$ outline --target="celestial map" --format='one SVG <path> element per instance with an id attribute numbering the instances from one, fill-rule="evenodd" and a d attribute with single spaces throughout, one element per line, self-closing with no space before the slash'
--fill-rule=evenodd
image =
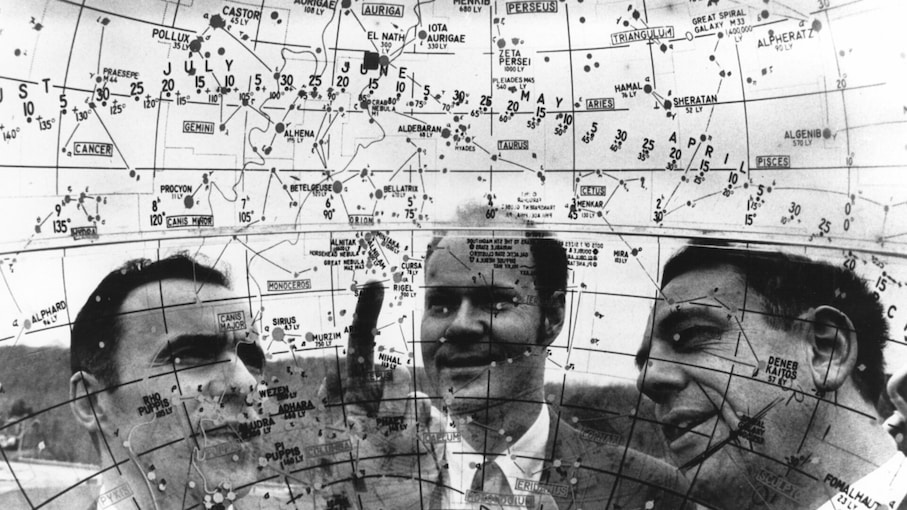
<path id="1" fill-rule="evenodd" d="M 907 37 L 907 3 L 892 0 L 0 0 L 0 509 L 652 510 L 656 509 L 907 510 Z"/>

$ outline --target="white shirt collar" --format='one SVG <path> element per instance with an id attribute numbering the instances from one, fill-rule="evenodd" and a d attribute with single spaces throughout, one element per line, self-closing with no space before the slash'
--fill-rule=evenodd
<path id="1" fill-rule="evenodd" d="M 896 509 L 907 495 L 907 459 L 903 453 L 897 452 L 893 457 L 880 467 L 852 484 L 845 480 L 825 478 L 824 483 L 835 490 L 836 494 L 828 501 L 816 510 L 835 510 L 852 501 L 865 502 L 872 501 L 878 503 L 880 508 Z M 856 509 L 864 505 L 856 505 Z"/>
<path id="2" fill-rule="evenodd" d="M 528 491 L 522 491 L 515 488 L 517 479 L 521 479 L 539 482 L 543 471 L 547 442 L 550 426 L 550 416 L 546 405 L 542 405 L 538 416 L 529 429 L 504 452 L 492 452 L 502 454 L 488 459 L 494 461 L 504 474 L 514 495 L 532 494 Z M 446 490 L 445 504 L 449 506 L 464 502 L 466 492 L 470 489 L 476 469 L 469 464 L 483 462 L 483 455 L 474 449 L 465 441 L 447 444 L 446 457 L 450 486 L 462 492 L 462 494 Z M 447 419 L 448 431 L 456 431 L 450 424 L 456 420 Z"/>

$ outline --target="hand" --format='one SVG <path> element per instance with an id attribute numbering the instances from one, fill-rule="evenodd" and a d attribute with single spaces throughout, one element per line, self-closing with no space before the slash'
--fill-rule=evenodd
<path id="1" fill-rule="evenodd" d="M 292 475 L 288 483 L 304 487 L 304 493 L 295 502 L 302 504 L 305 500 L 324 501 L 343 493 L 349 498 L 372 501 L 376 508 L 420 508 L 424 502 L 419 499 L 431 493 L 432 483 L 438 480 L 437 461 L 440 457 L 431 445 L 418 440 L 433 422 L 438 429 L 445 421 L 425 394 L 415 392 L 413 372 L 407 369 L 407 353 L 397 352 L 387 353 L 399 363 L 375 364 L 375 337 L 385 289 L 377 282 L 370 282 L 358 288 L 358 301 L 349 330 L 347 347 L 320 358 L 301 358 L 305 387 L 299 387 L 295 399 L 309 400 L 317 407 L 289 421 L 277 418 L 275 441 L 282 441 L 285 448 L 298 447 L 303 454 L 308 446 L 335 445 L 338 453 L 321 456 L 305 455 L 301 463 L 280 466 L 279 472 Z M 321 384 L 314 394 L 311 384 L 322 373 Z M 266 468 L 277 470 L 272 460 Z M 425 481 L 420 492 L 419 481 Z"/>
<path id="2" fill-rule="evenodd" d="M 907 365 L 890 377 L 887 387 L 888 396 L 895 407 L 895 411 L 885 422 L 885 426 L 888 431 L 895 439 L 900 451 L 907 453 L 907 441 L 904 440 L 907 435 Z"/>
<path id="3" fill-rule="evenodd" d="M 384 290 L 378 282 L 370 282 L 359 288 L 358 302 L 350 330 L 346 361 L 346 378 L 342 383 L 342 401 L 349 431 L 365 444 L 360 445 L 371 453 L 385 457 L 381 472 L 410 475 L 417 449 L 425 453 L 427 445 L 416 446 L 417 433 L 427 431 L 431 423 L 444 423 L 440 412 L 432 407 L 429 399 L 425 394 L 415 392 L 413 374 L 407 367 L 407 353 L 390 352 L 389 357 L 402 363 L 389 362 L 393 368 L 375 364 L 374 358 L 378 316 L 383 302 Z M 329 401 L 340 403 L 335 389 Z M 360 450 L 359 459 L 368 457 Z"/>

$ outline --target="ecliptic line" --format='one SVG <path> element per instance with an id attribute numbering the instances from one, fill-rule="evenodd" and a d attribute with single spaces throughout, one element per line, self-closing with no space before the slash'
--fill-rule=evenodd
<path id="1" fill-rule="evenodd" d="M 23 79 L 4 76 L 0 76 L 0 80 L 4 80 L 13 81 L 20 83 L 26 83 L 32 85 L 38 85 L 38 82 Z"/>
<path id="2" fill-rule="evenodd" d="M 792 186 L 787 186 L 783 187 L 776 187 L 772 189 L 779 190 L 799 190 L 806 191 L 827 193 L 841 195 L 849 198 L 850 194 L 841 191 L 831 190 L 816 188 Z M 885 206 L 880 202 L 860 196 L 858 196 L 855 198 L 883 207 Z"/>
<path id="3" fill-rule="evenodd" d="M 819 95 L 825 95 L 867 88 L 872 88 L 887 85 L 886 81 L 879 83 L 849 86 L 843 89 L 823 90 L 776 96 L 749 98 L 714 102 L 709 104 L 714 106 L 740 104 L 789 99 Z M 607 114 L 617 112 L 631 111 L 627 108 L 616 108 L 612 110 L 548 110 L 549 114 L 567 113 L 586 114 Z M 418 115 L 456 115 L 467 116 L 472 112 L 466 111 L 421 111 Z M 53 84 L 52 87 L 68 92 L 72 91 L 90 94 L 90 90 L 69 86 Z M 12 77 L 0 76 L 1 79 L 37 85 L 37 82 Z M 205 101 L 190 101 L 189 104 L 201 106 L 216 106 L 216 104 Z M 322 108 L 299 108 L 295 110 L 302 111 L 323 112 Z M 515 115 L 535 115 L 533 110 L 513 112 Z M 131 97 L 130 94 L 112 93 L 110 95 L 125 98 Z M 347 113 L 364 114 L 368 111 L 355 109 Z M 274 107 L 266 106 L 265 109 L 285 110 L 285 107 Z M 161 102 L 173 103 L 174 99 L 160 98 Z M 481 114 L 492 116 L 500 112 L 489 111 Z M 220 85 L 214 72 L 208 74 Z M 406 79 L 411 79 L 416 85 L 423 86 L 411 76 Z M 434 96 L 428 96 L 434 101 L 441 104 Z M 238 106 L 238 104 L 228 104 L 228 106 Z"/>

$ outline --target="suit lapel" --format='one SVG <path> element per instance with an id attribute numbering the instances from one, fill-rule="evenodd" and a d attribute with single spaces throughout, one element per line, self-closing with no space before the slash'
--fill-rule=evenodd
<path id="1" fill-rule="evenodd" d="M 557 501 L 562 508 L 568 502 L 596 499 L 602 496 L 606 497 L 611 488 L 609 484 L 604 484 L 592 477 L 577 467 L 582 465 L 585 454 L 593 452 L 584 451 L 589 443 L 582 439 L 581 433 L 560 418 L 559 413 L 551 412 L 551 417 L 545 453 L 544 468 L 540 481 L 551 485 L 554 491 L 561 491 L 566 492 L 565 498 L 560 494 L 555 494 Z"/>

